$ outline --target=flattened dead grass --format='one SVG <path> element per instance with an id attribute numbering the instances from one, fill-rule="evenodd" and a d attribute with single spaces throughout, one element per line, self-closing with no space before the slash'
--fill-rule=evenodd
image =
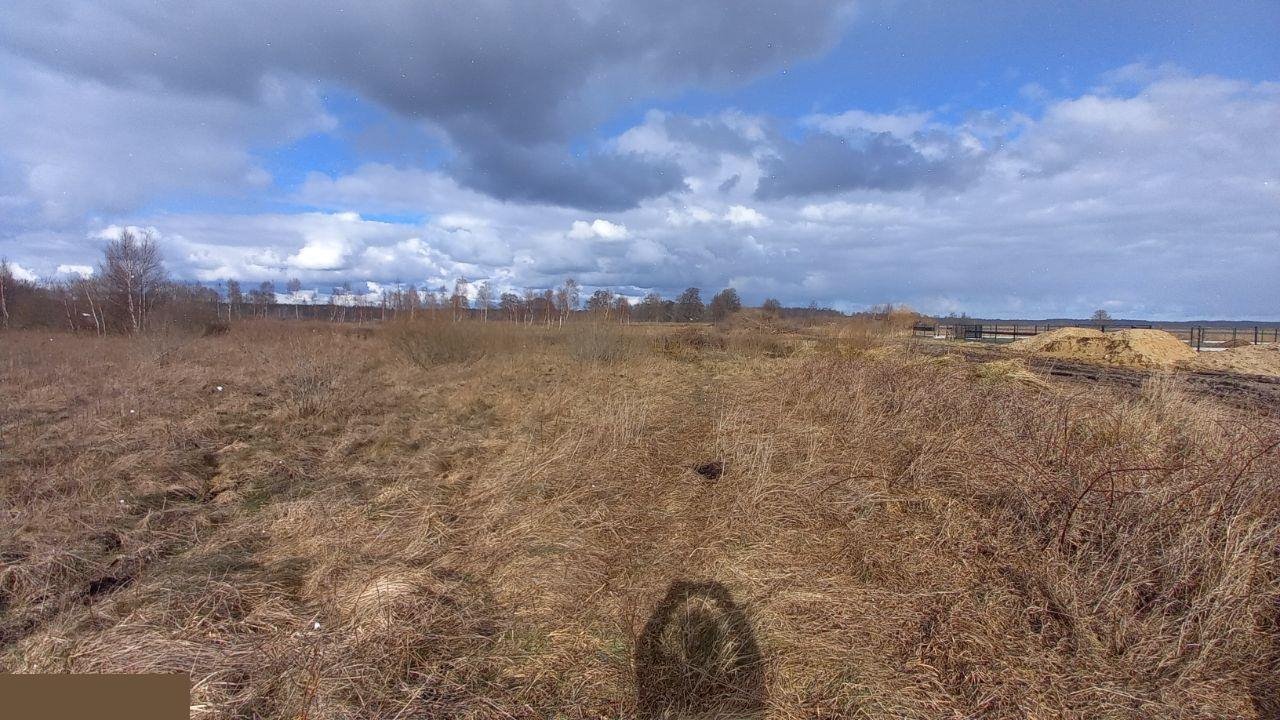
<path id="1" fill-rule="evenodd" d="M 563 341 L 416 365 L 383 332 L 361 339 L 320 326 L 244 324 L 170 352 L 164 361 L 125 341 L 6 335 L 0 363 L 4 431 L 1 658 L 5 671 L 192 672 L 194 717 L 631 717 L 640 712 L 636 650 L 656 609 L 682 582 L 723 589 L 754 634 L 764 686 L 756 697 L 766 717 L 1271 717 L 1277 696 L 1280 511 L 1276 420 L 1184 395 L 1174 378 L 1160 378 L 1136 393 L 1023 378 L 1019 367 L 940 362 L 903 349 L 773 356 L 682 344 L 679 352 L 576 353 Z M 738 644 L 720 636 L 704 648 L 712 665 L 732 666 Z"/>

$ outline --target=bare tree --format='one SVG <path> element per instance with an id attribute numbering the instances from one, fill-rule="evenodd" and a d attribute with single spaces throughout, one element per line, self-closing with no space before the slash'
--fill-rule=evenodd
<path id="1" fill-rule="evenodd" d="M 10 319 L 6 297 L 6 287 L 12 286 L 13 275 L 8 262 L 6 258 L 0 258 L 0 328 L 8 328 Z"/>
<path id="2" fill-rule="evenodd" d="M 84 295 L 86 301 L 89 307 L 90 313 L 94 326 L 96 335 L 103 335 L 105 330 L 104 325 L 104 320 L 101 314 L 101 309 L 94 299 L 94 288 L 98 284 L 93 278 L 82 276 L 75 283 L 76 291 Z"/>
<path id="3" fill-rule="evenodd" d="M 713 321 L 720 322 L 724 320 L 741 309 L 741 301 L 735 289 L 727 288 L 714 296 L 707 309 Z"/>
<path id="4" fill-rule="evenodd" d="M 614 311 L 616 315 L 621 323 L 626 323 L 630 321 L 632 309 L 632 305 L 627 297 L 622 295 L 617 295 L 614 301 Z"/>
<path id="5" fill-rule="evenodd" d="M 556 308 L 556 292 L 549 288 L 543 291 L 542 298 L 547 326 L 549 327 L 553 322 L 553 318 Z"/>
<path id="6" fill-rule="evenodd" d="M 407 307 L 411 319 L 416 318 L 416 313 L 421 304 L 421 299 L 415 284 L 410 284 L 404 292 L 403 298 L 405 306 Z"/>
<path id="7" fill-rule="evenodd" d="M 450 302 L 453 312 L 453 319 L 456 323 L 469 307 L 468 288 L 469 290 L 469 281 L 465 278 L 460 277 L 455 282 L 454 292 L 450 298 Z"/>
<path id="8" fill-rule="evenodd" d="M 1091 320 L 1096 323 L 1103 323 L 1111 320 L 1112 319 L 1109 313 L 1104 309 L 1098 309 L 1091 315 Z"/>
<path id="9" fill-rule="evenodd" d="M 238 307 L 242 304 L 244 299 L 242 290 L 239 281 L 234 279 L 229 279 L 226 283 L 227 290 L 228 310 L 228 321 L 230 321 L 233 310 L 238 316 Z"/>
<path id="10" fill-rule="evenodd" d="M 559 311 L 560 318 L 559 322 L 561 327 L 573 311 L 577 309 L 580 298 L 580 287 L 574 278 L 567 278 L 562 286 L 555 291 L 555 303 Z"/>
<path id="11" fill-rule="evenodd" d="M 286 289 L 290 296 L 289 301 L 293 305 L 295 313 L 295 319 L 300 319 L 299 303 L 300 299 L 298 295 L 302 288 L 302 284 L 299 278 L 291 278 L 286 285 Z"/>
<path id="12" fill-rule="evenodd" d="M 252 291 L 250 296 L 254 298 L 254 304 L 260 307 L 260 311 L 263 318 L 267 317 L 270 309 L 275 303 L 275 290 L 274 281 L 266 280 L 260 283 L 256 291 Z"/>
<path id="13" fill-rule="evenodd" d="M 482 317 L 483 321 L 487 322 L 487 315 L 493 304 L 494 296 L 494 291 L 490 281 L 485 280 L 478 286 L 476 294 L 476 305 L 482 312 Z"/>
<path id="14" fill-rule="evenodd" d="M 519 322 L 521 319 L 520 314 L 522 309 L 520 297 L 514 293 L 510 292 L 505 292 L 500 295 L 498 306 L 498 310 L 506 316 L 511 322 Z"/>
<path id="15" fill-rule="evenodd" d="M 534 310 L 538 297 L 535 289 L 526 287 L 523 291 L 523 304 L 525 315 L 526 325 L 532 325 L 534 321 Z"/>
<path id="16" fill-rule="evenodd" d="M 657 322 L 664 320 L 664 302 L 660 294 L 656 292 L 649 292 L 641 301 L 637 306 L 635 314 L 638 321 Z"/>
<path id="17" fill-rule="evenodd" d="M 156 299 L 157 292 L 167 279 L 159 247 L 150 231 L 137 234 L 125 228 L 116 239 L 108 242 L 100 268 L 107 303 L 114 313 L 116 322 L 132 335 L 141 332 L 146 328 L 147 316 Z"/>
<path id="18" fill-rule="evenodd" d="M 705 315 L 705 307 L 700 295 L 700 289 L 695 287 L 689 287 L 675 300 L 676 320 L 680 322 L 699 322 L 703 320 Z"/>
<path id="19" fill-rule="evenodd" d="M 598 289 L 586 300 L 586 310 L 589 314 L 602 317 L 607 321 L 614 308 L 614 295 L 612 291 L 608 289 Z"/>

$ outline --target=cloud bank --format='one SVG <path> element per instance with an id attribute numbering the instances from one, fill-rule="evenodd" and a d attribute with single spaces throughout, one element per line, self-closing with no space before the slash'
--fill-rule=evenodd
<path id="1" fill-rule="evenodd" d="M 1068 92 L 1026 85 L 1027 106 L 910 107 L 897 111 L 855 106 L 793 112 L 658 109 L 685 91 L 720 92 L 825 53 L 857 19 L 845 2 L 773 4 L 570 2 L 483 2 L 467 13 L 439 4 L 388 3 L 356 12 L 337 2 L 232 3 L 186 8 L 129 0 L 108 5 L 16 0 L 0 30 L 0 112 L 0 250 L 33 277 L 77 274 L 95 261 L 103 229 L 127 224 L 156 228 L 176 276 L 202 281 L 300 278 L 313 288 L 354 281 L 447 284 L 460 275 L 512 288 L 550 286 L 573 274 L 583 284 L 639 292 L 734 285 L 750 303 L 768 296 L 851 309 L 878 302 L 906 302 L 926 311 L 1029 316 L 1084 314 L 1101 305 L 1124 315 L 1277 317 L 1280 312 L 1280 145 L 1280 84 L 1185 73 L 1172 66 L 1128 66 L 1096 78 L 1096 86 Z M 412 142 L 388 142 L 390 155 L 362 152 L 353 135 L 378 122 L 405 128 Z M 309 154 L 329 145 L 341 161 L 313 162 Z"/>

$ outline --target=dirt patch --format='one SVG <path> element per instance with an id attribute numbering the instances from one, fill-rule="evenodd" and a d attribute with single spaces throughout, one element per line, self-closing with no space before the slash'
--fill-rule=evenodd
<path id="1" fill-rule="evenodd" d="M 723 475 L 724 469 L 724 463 L 721 461 L 710 461 L 701 464 L 695 467 L 694 471 L 701 476 L 710 480 L 717 480 Z"/>
<path id="2" fill-rule="evenodd" d="M 1012 343 L 1011 347 L 1018 351 L 1042 354 L 1071 359 L 1135 367 L 1165 368 L 1189 361 L 1197 356 L 1195 351 L 1167 331 L 1146 329 L 1130 329 L 1106 334 L 1092 328 L 1062 328 Z"/>
<path id="3" fill-rule="evenodd" d="M 1232 348 L 1218 352 L 1205 352 L 1199 353 L 1185 364 L 1189 369 L 1244 373 L 1260 375 L 1280 376 L 1280 343 L 1268 343 Z"/>

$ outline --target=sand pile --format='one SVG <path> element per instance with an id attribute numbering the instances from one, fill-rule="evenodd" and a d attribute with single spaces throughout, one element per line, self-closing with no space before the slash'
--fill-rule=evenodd
<path id="1" fill-rule="evenodd" d="M 1176 337 L 1165 331 L 1146 329 L 1132 329 L 1109 333 L 1104 333 L 1095 329 L 1067 327 L 1044 333 L 1014 343 L 1010 346 L 1019 351 L 1032 352 L 1076 360 L 1142 367 L 1167 367 L 1192 360 L 1196 355 L 1195 351 Z"/>
<path id="2" fill-rule="evenodd" d="M 1232 348 L 1218 352 L 1202 352 L 1185 364 L 1190 370 L 1206 370 L 1280 376 L 1280 343 L 1266 343 Z"/>

